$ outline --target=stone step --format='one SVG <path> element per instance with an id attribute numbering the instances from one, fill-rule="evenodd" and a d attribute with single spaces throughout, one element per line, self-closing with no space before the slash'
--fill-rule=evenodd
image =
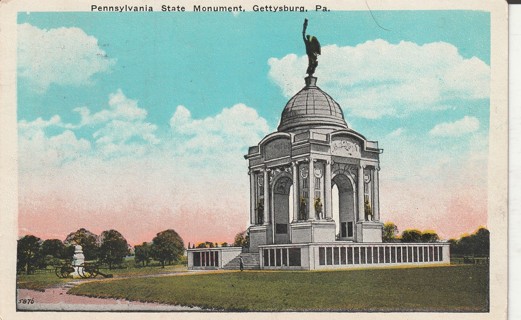
<path id="1" fill-rule="evenodd" d="M 260 261 L 259 254 L 257 253 L 241 253 L 241 254 L 233 259 L 226 265 L 225 265 L 223 269 L 230 270 L 236 270 L 240 269 L 240 257 L 242 257 L 243 261 L 243 265 L 245 270 L 255 270 L 260 269 Z"/>

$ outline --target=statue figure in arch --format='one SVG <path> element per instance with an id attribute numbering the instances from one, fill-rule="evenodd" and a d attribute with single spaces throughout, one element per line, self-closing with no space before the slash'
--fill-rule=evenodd
<path id="1" fill-rule="evenodd" d="M 315 209 L 316 219 L 319 220 L 323 219 L 323 212 L 322 210 L 323 206 L 321 201 L 320 198 L 316 198 L 314 203 Z"/>
<path id="2" fill-rule="evenodd" d="M 258 202 L 257 211 L 257 222 L 260 226 L 261 225 L 264 223 L 264 205 L 262 201 L 260 201 Z"/>
<path id="3" fill-rule="evenodd" d="M 307 209 L 306 200 L 303 198 L 301 198 L 300 203 L 299 216 L 299 220 L 307 220 Z"/>

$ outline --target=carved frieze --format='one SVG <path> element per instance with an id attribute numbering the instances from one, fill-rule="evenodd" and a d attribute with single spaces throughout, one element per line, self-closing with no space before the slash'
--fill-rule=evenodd
<path id="1" fill-rule="evenodd" d="M 357 144 L 349 140 L 345 139 L 340 139 L 342 140 L 335 140 L 331 142 L 331 153 L 334 155 L 344 156 L 351 157 L 361 157 L 360 146 Z"/>
<path id="2" fill-rule="evenodd" d="M 269 142 L 264 145 L 264 159 L 269 160 L 289 156 L 291 152 L 291 141 L 287 138 L 279 138 Z"/>
<path id="3" fill-rule="evenodd" d="M 307 166 L 302 166 L 300 170 L 300 174 L 302 178 L 307 178 L 309 174 L 309 170 Z"/>
<path id="4" fill-rule="evenodd" d="M 291 164 L 287 165 L 286 165 L 274 168 L 270 170 L 269 171 L 269 179 L 270 183 L 281 174 L 283 173 L 292 174 L 292 168 Z"/>
<path id="5" fill-rule="evenodd" d="M 314 168 L 314 176 L 317 178 L 321 178 L 323 174 L 322 169 L 320 168 Z"/>

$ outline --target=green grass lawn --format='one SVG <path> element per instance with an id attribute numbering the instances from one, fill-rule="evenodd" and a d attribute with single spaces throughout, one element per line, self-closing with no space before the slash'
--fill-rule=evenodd
<path id="1" fill-rule="evenodd" d="M 65 283 L 73 279 L 61 279 L 56 276 L 54 272 L 46 272 L 44 273 L 40 273 L 28 275 L 17 275 L 17 289 L 28 289 L 40 291 L 44 291 L 45 289 L 55 287 Z"/>
<path id="2" fill-rule="evenodd" d="M 100 270 L 101 272 L 111 274 L 116 278 L 119 277 L 124 277 L 145 275 L 158 274 L 173 273 L 175 272 L 186 271 L 187 269 L 186 265 L 167 265 L 163 268 L 159 266 L 137 267 L 126 268 L 118 269 L 114 269 L 110 270 L 105 268 Z"/>
<path id="3" fill-rule="evenodd" d="M 476 265 L 461 265 L 459 266 L 412 268 L 307 272 L 267 272 L 263 271 L 233 272 L 152 278 L 138 278 L 99 282 L 86 283 L 71 289 L 70 293 L 90 296 L 123 298 L 133 300 L 203 307 L 212 310 L 235 311 L 445 311 L 458 312 L 463 311 L 484 312 L 488 310 L 488 267 Z"/>
<path id="4" fill-rule="evenodd" d="M 56 287 L 67 282 L 73 281 L 73 279 L 71 278 L 60 279 L 55 274 L 53 269 L 52 272 L 39 272 L 35 274 L 25 275 L 17 275 L 17 287 L 20 289 L 28 289 L 42 291 L 49 288 Z M 163 268 L 159 266 L 139 267 L 135 267 L 115 269 L 110 270 L 106 268 L 99 269 L 100 271 L 106 274 L 112 274 L 114 278 L 127 277 L 133 277 L 147 275 L 158 274 L 173 273 L 187 270 L 186 265 L 168 265 Z M 102 279 L 102 276 L 98 275 L 95 279 Z M 75 281 L 81 281 L 84 279 L 76 279 Z"/>

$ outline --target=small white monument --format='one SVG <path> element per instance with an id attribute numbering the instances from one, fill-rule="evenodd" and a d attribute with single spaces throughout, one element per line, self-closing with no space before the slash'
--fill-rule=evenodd
<path id="1" fill-rule="evenodd" d="M 74 269 L 74 272 L 73 272 L 69 275 L 73 277 L 71 278 L 81 278 L 80 274 L 84 273 L 83 272 L 83 266 L 85 259 L 81 245 L 75 245 L 75 250 L 72 261 L 72 265 Z"/>

